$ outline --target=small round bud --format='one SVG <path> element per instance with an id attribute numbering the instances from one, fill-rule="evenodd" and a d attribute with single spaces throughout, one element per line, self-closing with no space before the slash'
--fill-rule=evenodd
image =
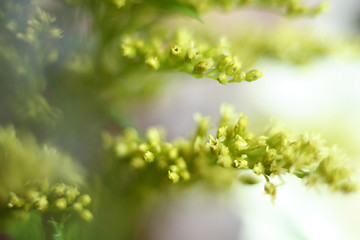
<path id="1" fill-rule="evenodd" d="M 126 4 L 126 0 L 112 0 L 112 2 L 117 8 L 121 8 L 122 7 Z"/>
<path id="2" fill-rule="evenodd" d="M 83 205 L 81 203 L 77 202 L 72 205 L 72 206 L 75 211 L 80 212 L 83 210 Z"/>
<path id="3" fill-rule="evenodd" d="M 141 152 L 147 152 L 149 149 L 148 145 L 145 143 L 143 143 L 138 146 L 140 147 L 138 147 Z"/>
<path id="4" fill-rule="evenodd" d="M 145 166 L 145 162 L 144 159 L 143 159 L 139 157 L 134 157 L 131 161 L 131 163 L 130 163 L 133 168 L 138 169 L 142 168 Z"/>
<path id="5" fill-rule="evenodd" d="M 194 66 L 193 73 L 198 74 L 202 74 L 211 69 L 213 65 L 212 61 L 207 59 L 205 59 L 199 62 Z"/>
<path id="6" fill-rule="evenodd" d="M 170 165 L 172 166 L 169 166 L 169 171 L 174 172 L 178 172 L 179 170 L 178 166 L 174 165 Z"/>
<path id="7" fill-rule="evenodd" d="M 147 59 L 146 57 L 145 63 L 151 68 L 155 70 L 156 70 L 160 67 L 160 63 L 157 57 L 148 57 Z"/>
<path id="8" fill-rule="evenodd" d="M 55 205 L 58 210 L 65 210 L 67 207 L 67 202 L 65 198 L 59 198 L 61 199 L 57 199 L 55 202 Z"/>
<path id="9" fill-rule="evenodd" d="M 49 204 L 46 196 L 41 196 L 38 200 L 36 204 L 37 209 L 40 211 L 42 211 L 42 212 L 47 210 Z"/>
<path id="10" fill-rule="evenodd" d="M 169 170 L 168 173 L 168 177 L 171 182 L 176 183 L 179 181 L 180 177 L 178 174 L 179 173 L 173 172 Z"/>
<path id="11" fill-rule="evenodd" d="M 189 172 L 187 171 L 182 171 L 180 174 L 181 178 L 186 181 L 188 181 L 190 178 L 191 177 Z"/>
<path id="12" fill-rule="evenodd" d="M 217 78 L 217 79 L 219 83 L 224 85 L 225 84 L 228 82 L 228 76 L 225 74 L 219 74 Z"/>
<path id="13" fill-rule="evenodd" d="M 123 56 L 130 58 L 132 58 L 136 56 L 136 49 L 134 47 L 126 45 L 127 44 L 121 44 L 121 47 Z"/>
<path id="14" fill-rule="evenodd" d="M 93 215 L 88 209 L 84 209 L 84 210 L 80 212 L 80 214 L 81 218 L 87 222 L 91 221 L 93 219 Z"/>
<path id="15" fill-rule="evenodd" d="M 236 72 L 232 80 L 230 81 L 233 82 L 240 82 L 244 81 L 246 77 L 246 73 L 245 72 L 241 70 L 241 71 Z"/>
<path id="16" fill-rule="evenodd" d="M 252 70 L 246 73 L 246 75 L 245 80 L 249 82 L 255 81 L 256 80 L 262 77 L 263 76 L 263 72 L 259 70 Z"/>
<path id="17" fill-rule="evenodd" d="M 84 206 L 88 206 L 91 202 L 92 201 L 90 196 L 87 194 L 83 194 L 85 195 L 80 196 L 78 200 L 76 201 L 82 204 Z"/>
<path id="18" fill-rule="evenodd" d="M 144 156 L 144 160 L 149 163 L 153 162 L 155 157 L 153 153 L 149 151 L 147 151 Z"/>
<path id="19" fill-rule="evenodd" d="M 117 156 L 122 157 L 127 155 L 125 154 L 127 154 L 129 150 L 128 146 L 124 143 L 122 142 L 120 142 L 116 144 L 115 147 L 115 151 Z"/>

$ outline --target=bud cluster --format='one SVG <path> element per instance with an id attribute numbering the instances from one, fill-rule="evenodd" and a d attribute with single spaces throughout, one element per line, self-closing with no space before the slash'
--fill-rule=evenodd
<path id="1" fill-rule="evenodd" d="M 219 83 L 224 84 L 231 82 L 254 81 L 263 76 L 263 73 L 259 70 L 244 71 L 242 62 L 237 57 L 230 54 L 230 48 L 225 40 L 221 40 L 219 44 L 214 46 L 209 41 L 196 39 L 187 32 L 183 30 L 179 30 L 171 37 L 167 39 L 163 39 L 157 34 L 146 39 L 134 36 L 127 36 L 123 38 L 120 44 L 121 49 L 124 56 L 139 61 L 143 61 L 150 69 L 167 71 L 170 70 L 175 70 L 188 73 L 198 78 L 205 77 L 216 79 Z"/>
<path id="2" fill-rule="evenodd" d="M 164 141 L 163 131 L 155 128 L 149 128 L 146 141 L 142 140 L 134 129 L 128 129 L 123 136 L 115 138 L 108 147 L 114 151 L 118 162 L 128 160 L 133 169 L 138 169 L 142 174 L 157 169 L 173 183 L 191 180 L 210 180 L 216 183 L 222 181 L 226 183 L 237 178 L 241 171 L 251 171 L 256 175 L 263 175 L 266 181 L 265 192 L 275 198 L 277 185 L 270 181 L 275 177 L 280 177 L 285 174 L 292 174 L 303 179 L 307 184 L 312 185 L 319 183 L 325 183 L 333 190 L 352 191 L 356 189 L 356 185 L 351 180 L 352 173 L 343 154 L 335 148 L 327 147 L 319 135 L 310 133 L 296 134 L 277 124 L 271 125 L 267 131 L 258 136 L 247 130 L 248 122 L 246 115 L 235 113 L 232 107 L 224 105 L 221 110 L 222 115 L 216 137 L 208 135 L 209 119 L 198 114 L 194 117 L 198 123 L 198 128 L 192 138 L 175 140 L 171 142 Z"/>
<path id="3" fill-rule="evenodd" d="M 241 7 L 249 6 L 254 7 L 267 8 L 274 11 L 287 15 L 315 15 L 322 12 L 327 10 L 328 6 L 325 2 L 319 4 L 314 6 L 306 6 L 303 0 L 234 0 L 211 0 L 207 1 L 197 0 L 180 0 L 180 2 L 190 6 L 195 9 L 199 12 L 204 12 L 215 9 L 232 10 Z"/>
<path id="4" fill-rule="evenodd" d="M 32 182 L 27 183 L 24 191 L 20 193 L 10 192 L 9 195 L 9 199 L 7 204 L 8 208 L 22 210 L 26 212 L 33 211 L 56 213 L 76 212 L 84 221 L 91 221 L 93 217 L 92 213 L 87 208 L 91 202 L 91 197 L 87 194 L 81 195 L 77 188 L 61 183 L 49 185 L 48 181 L 37 181 L 36 183 Z"/>

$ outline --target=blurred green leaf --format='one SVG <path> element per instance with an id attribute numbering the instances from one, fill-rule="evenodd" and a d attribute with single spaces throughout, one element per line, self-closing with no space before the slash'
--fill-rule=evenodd
<path id="1" fill-rule="evenodd" d="M 168 10 L 182 14 L 190 17 L 199 21 L 200 22 L 202 22 L 202 20 L 200 17 L 199 13 L 193 8 L 185 4 L 177 2 L 178 1 L 161 0 L 159 1 L 158 2 L 159 6 Z"/>

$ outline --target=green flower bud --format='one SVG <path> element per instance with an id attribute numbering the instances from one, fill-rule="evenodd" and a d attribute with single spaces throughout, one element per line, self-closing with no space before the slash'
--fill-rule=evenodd
<path id="1" fill-rule="evenodd" d="M 237 122 L 235 123 L 234 128 L 234 132 L 240 135 L 244 134 L 246 132 L 248 124 L 249 124 L 249 122 L 246 115 L 245 115 L 241 113 L 240 112 L 240 116 Z M 247 140 L 246 138 L 245 136 L 245 140 Z M 251 134 L 250 132 L 249 134 Z"/>
<path id="2" fill-rule="evenodd" d="M 187 52 L 185 57 L 185 61 L 190 62 L 196 58 L 198 50 L 193 48 L 190 48 Z"/>
<path id="3" fill-rule="evenodd" d="M 254 165 L 253 170 L 254 173 L 258 175 L 259 175 L 263 174 L 265 170 L 263 164 L 260 162 L 258 162 L 258 163 Z"/>
<path id="4" fill-rule="evenodd" d="M 8 206 L 10 208 L 16 207 L 19 208 L 23 206 L 24 204 L 24 200 L 18 197 L 15 193 L 11 192 L 9 194 L 10 196 Z"/>
<path id="5" fill-rule="evenodd" d="M 276 160 L 277 158 L 277 153 L 276 149 L 267 149 L 266 155 L 266 159 L 268 162 L 272 162 Z"/>
<path id="6" fill-rule="evenodd" d="M 248 166 L 247 156 L 246 154 L 242 154 L 241 157 L 235 159 L 233 165 L 234 163 L 234 167 L 237 168 L 246 169 L 250 168 Z"/>
<path id="7" fill-rule="evenodd" d="M 156 70 L 160 67 L 160 63 L 158 59 L 158 57 L 148 57 L 147 59 L 146 57 L 145 63 L 151 68 L 155 70 Z"/>
<path id="8" fill-rule="evenodd" d="M 83 205 L 81 203 L 77 202 L 72 205 L 72 206 L 75 211 L 80 213 L 83 209 Z"/>
<path id="9" fill-rule="evenodd" d="M 66 185 L 62 183 L 57 183 L 59 184 L 55 184 L 52 188 L 52 192 L 55 196 L 60 197 L 65 195 L 66 187 Z"/>
<path id="10" fill-rule="evenodd" d="M 181 178 L 186 181 L 190 180 L 191 177 L 189 172 L 187 171 L 181 171 L 180 174 Z"/>
<path id="11" fill-rule="evenodd" d="M 126 156 L 129 151 L 129 150 L 128 146 L 124 143 L 120 142 L 121 143 L 117 143 L 115 149 L 115 153 L 116 151 L 117 156 L 121 157 Z"/>
<path id="12" fill-rule="evenodd" d="M 234 145 L 237 150 L 240 151 L 244 150 L 248 148 L 248 144 L 247 143 L 240 135 L 236 135 L 235 138 Z"/>
<path id="13" fill-rule="evenodd" d="M 224 84 L 228 83 L 228 76 L 225 74 L 219 74 L 217 78 L 217 79 L 219 83 L 224 85 Z"/>
<path id="14" fill-rule="evenodd" d="M 213 65 L 213 62 L 212 61 L 208 59 L 205 59 L 199 62 L 194 66 L 193 73 L 198 74 L 202 74 L 211 69 Z"/>
<path id="15" fill-rule="evenodd" d="M 170 159 L 176 159 L 178 156 L 178 149 L 176 148 L 172 148 L 169 150 L 169 154 L 168 154 Z"/>
<path id="16" fill-rule="evenodd" d="M 78 202 L 82 204 L 82 206 L 86 206 L 90 205 L 91 201 L 91 197 L 87 194 L 83 194 L 85 195 L 81 195 L 77 201 Z"/>
<path id="17" fill-rule="evenodd" d="M 57 199 L 55 202 L 55 207 L 59 210 L 65 210 L 67 207 L 67 202 L 65 198 L 59 198 L 61 199 Z"/>
<path id="18" fill-rule="evenodd" d="M 146 163 L 145 163 L 144 159 L 143 159 L 139 157 L 134 157 L 131 161 L 131 166 L 136 169 L 139 169 L 144 167 Z"/>
<path id="19" fill-rule="evenodd" d="M 36 203 L 36 206 L 38 210 L 43 212 L 47 210 L 49 203 L 46 196 L 41 196 Z"/>
<path id="20" fill-rule="evenodd" d="M 67 189 L 65 194 L 67 202 L 70 203 L 72 203 L 80 193 L 77 188 L 73 187 L 68 187 L 68 189 Z"/>
<path id="21" fill-rule="evenodd" d="M 235 61 L 231 63 L 226 69 L 226 74 L 231 76 L 236 74 L 241 69 L 242 65 L 240 62 Z"/>
<path id="22" fill-rule="evenodd" d="M 153 153 L 149 151 L 147 151 L 144 156 L 144 160 L 149 163 L 153 162 L 155 157 Z"/>
<path id="23" fill-rule="evenodd" d="M 146 152 L 149 150 L 149 146 L 145 143 L 141 143 L 143 144 L 140 144 L 138 148 L 139 148 L 140 151 L 145 153 Z"/>
<path id="24" fill-rule="evenodd" d="M 246 77 L 246 73 L 243 71 L 240 71 L 236 72 L 232 80 L 230 81 L 233 82 L 240 82 L 244 81 Z"/>
<path id="25" fill-rule="evenodd" d="M 259 70 L 252 70 L 246 73 L 246 75 L 245 80 L 249 82 L 255 81 L 256 80 L 262 77 L 263 76 L 263 72 Z"/>
<path id="26" fill-rule="evenodd" d="M 136 49 L 133 47 L 125 44 L 121 44 L 121 48 L 122 50 L 123 56 L 130 58 L 132 58 L 136 56 Z"/>
<path id="27" fill-rule="evenodd" d="M 169 166 L 169 171 L 174 172 L 178 172 L 179 170 L 178 166 L 174 165 L 170 165 L 172 166 Z"/>
<path id="28" fill-rule="evenodd" d="M 126 0 L 111 0 L 114 5 L 118 8 L 119 8 L 123 7 L 126 3 Z"/>
<path id="29" fill-rule="evenodd" d="M 228 155 L 220 155 L 217 162 L 219 165 L 225 168 L 227 168 L 231 167 L 232 161 L 231 157 Z"/>
<path id="30" fill-rule="evenodd" d="M 92 219 L 93 221 L 93 216 L 91 212 L 89 210 L 85 209 L 83 209 L 80 213 L 81 218 L 87 222 L 91 221 Z"/>
<path id="31" fill-rule="evenodd" d="M 170 53 L 172 56 L 177 57 L 181 55 L 182 49 L 179 45 L 175 45 L 175 46 L 171 48 Z"/>
<path id="32" fill-rule="evenodd" d="M 151 146 L 158 146 L 160 143 L 162 139 L 162 134 L 161 129 L 154 127 L 150 128 L 146 131 L 146 136 Z"/>
<path id="33" fill-rule="evenodd" d="M 178 173 L 174 172 L 169 170 L 168 173 L 168 178 L 171 182 L 176 183 L 179 181 L 180 177 Z"/>

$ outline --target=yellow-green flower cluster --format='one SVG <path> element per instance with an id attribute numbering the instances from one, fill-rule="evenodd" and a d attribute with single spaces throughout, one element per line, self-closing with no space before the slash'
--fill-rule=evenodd
<path id="1" fill-rule="evenodd" d="M 211 179 L 209 180 L 221 181 L 225 178 L 232 180 L 236 178 L 241 171 L 251 171 L 256 175 L 262 175 L 266 178 L 265 192 L 275 198 L 277 185 L 270 180 L 275 177 L 280 177 L 284 174 L 289 173 L 304 179 L 306 183 L 313 185 L 319 183 L 325 183 L 333 190 L 352 191 L 356 189 L 356 185 L 352 183 L 350 178 L 352 174 L 345 157 L 335 148 L 327 147 L 319 135 L 307 133 L 296 134 L 277 124 L 272 125 L 266 132 L 258 136 L 247 130 L 248 122 L 247 117 L 243 114 L 236 114 L 232 107 L 224 105 L 221 110 L 222 115 L 216 137 L 207 134 L 210 124 L 209 119 L 197 114 L 195 118 L 198 123 L 198 128 L 193 137 L 187 140 L 183 139 L 170 142 L 165 142 L 163 132 L 155 128 L 150 128 L 147 133 L 147 140 L 142 140 L 134 129 L 128 129 L 123 136 L 107 142 L 107 146 L 113 150 L 119 161 L 128 161 L 131 166 L 136 169 L 142 169 L 139 174 L 146 174 L 146 168 L 150 171 L 161 170 L 163 178 L 167 173 L 168 180 L 175 183 L 181 181 Z"/>
<path id="2" fill-rule="evenodd" d="M 322 2 L 317 4 L 313 6 L 307 6 L 303 0 L 166 0 L 168 1 L 160 0 L 152 0 L 154 1 L 149 1 L 152 5 L 164 7 L 165 6 L 175 8 L 182 8 L 187 7 L 194 10 L 198 13 L 202 13 L 214 10 L 232 10 L 248 6 L 252 7 L 265 8 L 271 11 L 278 12 L 282 14 L 293 15 L 314 15 L 327 10 L 328 6 L 326 2 Z M 125 0 L 105 0 L 113 4 L 113 6 L 119 9 L 127 5 L 135 4 L 139 5 L 139 3 L 144 4 L 148 1 L 140 2 Z"/>
<path id="3" fill-rule="evenodd" d="M 135 36 L 128 36 L 124 37 L 120 44 L 124 56 L 138 61 L 142 61 L 151 68 L 155 70 L 175 70 L 191 74 L 196 77 L 207 77 L 217 79 L 219 83 L 224 84 L 231 82 L 253 81 L 263 76 L 263 73 L 259 70 L 244 71 L 242 62 L 235 56 L 230 53 L 230 48 L 224 39 L 218 44 L 212 47 L 210 42 L 204 40 L 200 41 L 196 40 L 187 32 L 183 30 L 178 30 L 174 36 L 168 39 L 163 39 L 156 35 L 146 39 Z"/>
<path id="4" fill-rule="evenodd" d="M 70 157 L 49 146 L 39 146 L 33 137 L 25 134 L 17 136 L 17 133 L 12 126 L 7 128 L 0 128 L 0 205 L 4 205 L 8 198 L 8 192 L 25 192 L 24 183 L 35 181 L 42 181 L 47 178 L 51 184 L 57 182 L 64 182 L 73 185 L 80 185 L 83 181 L 80 167 L 72 161 Z M 0 213 L 2 208 L 0 206 Z"/>
<path id="5" fill-rule="evenodd" d="M 199 12 L 203 12 L 211 10 L 220 9 L 228 10 L 235 9 L 241 7 L 247 6 L 265 8 L 279 12 L 283 14 L 294 15 L 302 15 L 307 14 L 314 15 L 327 10 L 327 4 L 324 2 L 318 4 L 314 6 L 306 6 L 303 0 L 204 0 L 180 0 L 179 2 L 190 6 Z"/>
<path id="6" fill-rule="evenodd" d="M 81 218 L 86 221 L 90 221 L 94 218 L 92 214 L 86 207 L 90 205 L 91 199 L 89 195 L 87 194 L 80 195 L 79 190 L 75 187 L 70 186 L 63 183 L 54 184 L 50 186 L 47 180 L 42 181 L 32 182 L 27 183 L 23 192 L 10 192 L 7 207 L 16 210 L 22 210 L 26 212 L 33 211 L 38 211 L 43 213 L 48 212 L 57 214 L 59 213 L 74 212 L 78 213 Z"/>

